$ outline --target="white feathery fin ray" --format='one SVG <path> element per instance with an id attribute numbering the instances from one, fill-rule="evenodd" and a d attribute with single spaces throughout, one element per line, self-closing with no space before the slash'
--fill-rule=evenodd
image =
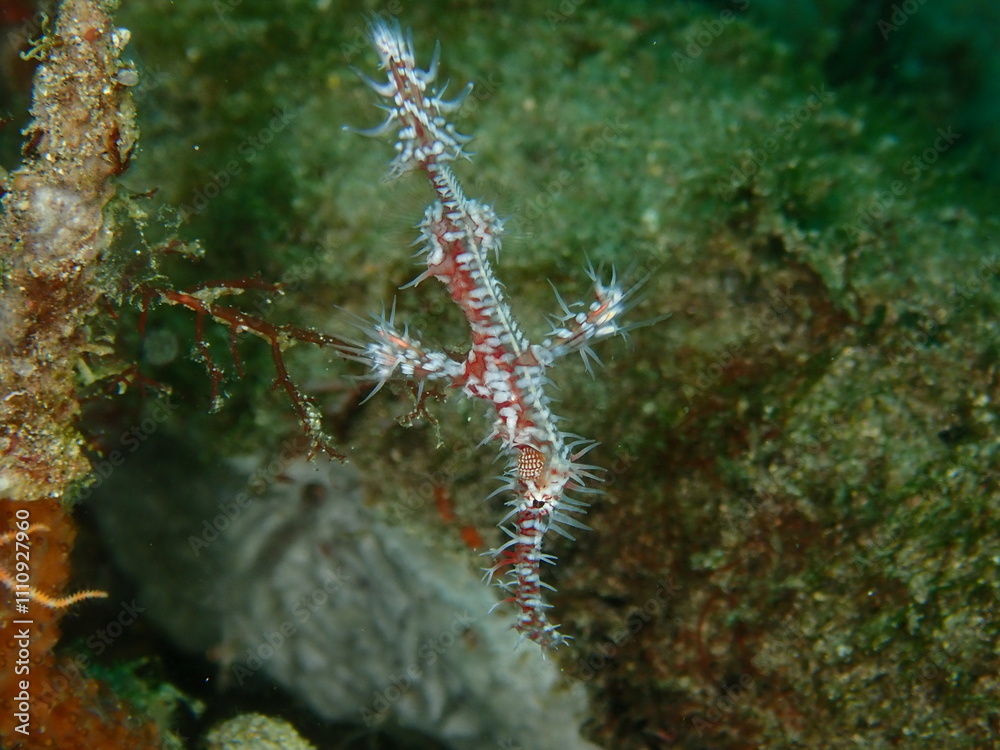
<path id="1" fill-rule="evenodd" d="M 599 360 L 591 347 L 596 341 L 626 333 L 620 317 L 634 304 L 634 289 L 623 290 L 614 271 L 606 285 L 591 263 L 586 270 L 593 283 L 593 302 L 569 303 L 555 290 L 560 313 L 550 318 L 552 329 L 542 344 L 532 344 L 521 331 L 490 261 L 498 262 L 504 224 L 489 205 L 466 198 L 450 163 L 469 154 L 463 150 L 470 137 L 457 132 L 447 116 L 459 111 L 472 88 L 471 82 L 452 99 L 445 99 L 447 84 L 432 90 L 440 69 L 440 44 L 436 44 L 427 69 L 416 67 L 412 35 L 403 33 L 398 22 L 372 18 L 368 32 L 386 81 L 358 75 L 382 99 L 385 121 L 372 128 L 354 131 L 373 136 L 396 135 L 395 154 L 390 166 L 390 178 L 415 169 L 426 176 L 438 199 L 428 207 L 420 224 L 419 250 L 413 255 L 427 265 L 404 289 L 433 277 L 442 282 L 465 315 L 471 331 L 472 347 L 461 362 L 426 347 L 405 327 L 396 327 L 396 307 L 364 328 L 371 343 L 349 342 L 343 355 L 368 365 L 377 384 L 369 398 L 391 377 L 404 377 L 422 387 L 427 380 L 442 379 L 466 396 L 488 402 L 497 414 L 490 431 L 480 445 L 496 440 L 508 467 L 492 495 L 510 494 L 500 527 L 508 539 L 490 552 L 494 562 L 483 577 L 506 591 L 517 610 L 516 630 L 547 649 L 570 641 L 548 618 L 544 590 L 555 590 L 541 579 L 541 564 L 555 564 L 555 557 L 543 551 L 544 537 L 550 530 L 573 540 L 568 529 L 590 529 L 574 516 L 585 514 L 588 503 L 566 493 L 600 493 L 584 483 L 600 481 L 599 468 L 579 460 L 597 444 L 558 429 L 560 418 L 552 412 L 547 371 L 559 354 L 578 351 L 589 369 Z"/>

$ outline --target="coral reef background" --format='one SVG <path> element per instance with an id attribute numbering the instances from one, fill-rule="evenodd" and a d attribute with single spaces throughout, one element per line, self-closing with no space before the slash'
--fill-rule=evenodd
<path id="1" fill-rule="evenodd" d="M 385 150 L 341 132 L 340 125 L 374 125 L 369 92 L 348 70 L 366 55 L 363 12 L 397 14 L 425 57 L 440 38 L 451 81 L 477 85 L 457 121 L 474 138 L 475 163 L 457 165 L 469 189 L 509 219 L 498 272 L 527 328 L 541 329 L 552 302 L 549 278 L 561 289 L 584 289 L 583 256 L 650 277 L 639 316 L 673 315 L 604 353 L 605 368 L 592 380 L 581 366 L 560 373 L 560 411 L 576 430 L 603 442 L 593 457 L 610 475 L 587 520 L 595 529 L 556 549 L 554 604 L 576 643 L 554 657 L 568 679 L 585 686 L 591 704 L 582 732 L 592 743 L 613 748 L 988 746 L 1000 737 L 997 433 L 998 302 L 996 52 L 983 42 L 997 18 L 991 3 L 847 2 L 779 3 L 434 3 L 411 7 L 367 3 L 149 0 L 121 8 L 140 78 L 133 92 L 144 140 L 124 183 L 135 228 L 123 233 L 107 261 L 132 285 L 252 277 L 285 283 L 284 295 L 242 295 L 238 304 L 271 320 L 347 335 L 345 311 L 362 316 L 383 309 L 416 271 L 406 249 L 428 195 L 416 181 L 382 185 Z M 90 509 L 116 468 L 107 457 L 117 449 L 138 477 L 160 460 L 152 433 L 182 442 L 207 467 L 238 454 L 268 455 L 298 430 L 294 413 L 277 391 L 269 350 L 254 340 L 238 343 L 243 375 L 228 358 L 229 330 L 205 320 L 205 337 L 227 369 L 226 399 L 216 411 L 197 351 L 194 316 L 184 310 L 154 306 L 139 334 L 140 295 L 111 294 L 119 319 L 114 357 L 173 389 L 167 419 L 141 427 L 163 400 L 134 386 L 118 399 L 94 398 L 83 422 L 93 443 L 94 483 L 77 505 L 84 532 L 78 577 L 112 592 L 108 607 L 88 602 L 60 647 L 114 674 L 141 658 L 145 682 L 170 681 L 190 696 L 175 709 L 175 729 L 194 738 L 220 718 L 268 705 L 319 746 L 331 736 L 296 700 L 257 682 L 250 693 L 218 686 L 223 654 L 182 658 L 145 615 L 97 655 L 87 641 L 142 586 L 113 566 L 115 537 L 99 540 Z M 486 417 L 445 394 L 412 421 L 413 395 L 400 387 L 365 403 L 354 367 L 298 345 L 287 352 L 289 366 L 362 476 L 366 505 L 477 569 L 476 553 L 494 545 L 500 500 L 484 503 L 498 470 L 477 445 Z M 438 289 L 423 286 L 399 298 L 399 314 L 433 340 L 463 344 L 464 324 Z M 438 739 L 378 736 L 386 747 L 431 747 Z M 0 154 L 14 153 L 17 121 L 3 130 Z M 180 519 L 198 533 L 214 520 L 198 511 Z"/>
<path id="2" fill-rule="evenodd" d="M 94 502 L 104 538 L 114 540 L 114 559 L 140 583 L 136 598 L 148 606 L 148 617 L 187 653 L 217 655 L 220 681 L 237 689 L 276 681 L 327 721 L 362 725 L 390 736 L 408 733 L 440 740 L 446 747 L 471 750 L 504 745 L 556 750 L 594 750 L 579 734 L 586 707 L 584 686 L 563 681 L 557 666 L 537 649 L 520 647 L 505 612 L 492 611 L 497 599 L 462 555 L 442 548 L 435 536 L 385 521 L 385 508 L 365 508 L 359 477 L 353 468 L 316 456 L 311 461 L 291 450 L 265 463 L 246 459 L 223 466 L 203 466 L 197 454 L 154 437 L 160 458 L 153 487 L 145 487 L 128 465 L 114 475 Z M 261 490 L 251 503 L 232 502 L 244 486 Z M 191 519 L 212 519 L 209 527 L 196 528 Z"/>
<path id="3" fill-rule="evenodd" d="M 79 741 L 93 747 L 159 743 L 159 734 L 152 721 L 133 717 L 108 689 L 79 671 L 72 659 L 55 652 L 62 616 L 73 602 L 103 594 L 92 590 L 61 597 L 71 573 L 69 555 L 77 531 L 64 503 L 76 484 L 87 479 L 90 467 L 78 421 L 82 413 L 80 383 L 92 380 L 87 359 L 111 352 L 108 340 L 90 323 L 108 285 L 104 262 L 116 238 L 118 221 L 111 207 L 118 187 L 113 179 L 126 168 L 138 136 L 131 98 L 118 76 L 135 74 L 120 57 L 129 35 L 111 25 L 109 4 L 83 0 L 70 0 L 58 18 L 23 51 L 38 62 L 19 167 L 0 171 L 0 273 L 0 555 L 4 598 L 0 606 L 0 738 L 7 746 L 68 747 Z M 12 32 L 2 56 L 16 55 L 22 38 Z M 5 5 L 3 20 L 26 17 L 28 9 Z"/>

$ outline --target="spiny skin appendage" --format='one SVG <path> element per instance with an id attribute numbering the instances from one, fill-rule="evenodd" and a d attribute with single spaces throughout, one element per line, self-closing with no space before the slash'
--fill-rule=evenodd
<path id="1" fill-rule="evenodd" d="M 388 76 L 387 82 L 379 83 L 367 77 L 361 76 L 379 95 L 391 101 L 385 108 L 389 114 L 381 125 L 363 133 L 377 135 L 397 131 L 396 156 L 391 166 L 391 176 L 397 176 L 418 167 L 431 158 L 440 162 L 450 161 L 462 155 L 462 147 L 470 138 L 455 131 L 454 126 L 446 121 L 444 114 L 457 110 L 471 89 L 471 84 L 454 99 L 449 101 L 441 98 L 441 92 L 429 92 L 427 87 L 435 81 L 439 52 L 437 48 L 428 70 L 419 70 L 415 64 L 412 40 L 408 35 L 404 38 L 398 26 L 376 21 L 370 25 L 371 41 L 381 61 L 380 69 L 385 70 Z"/>
<path id="2" fill-rule="evenodd" d="M 491 207 L 465 197 L 449 163 L 462 155 L 467 136 L 460 135 L 444 116 L 458 108 L 471 86 L 451 102 L 428 90 L 437 73 L 438 49 L 427 71 L 416 68 L 411 37 L 404 37 L 398 25 L 375 20 L 369 32 L 387 79 L 384 83 L 364 79 L 386 101 L 387 119 L 365 134 L 396 134 L 395 155 L 390 171 L 390 178 L 415 169 L 425 172 L 437 196 L 420 223 L 419 255 L 427 266 L 407 287 L 433 277 L 444 284 L 470 324 L 471 348 L 462 362 L 426 348 L 405 329 L 398 331 L 391 316 L 368 330 L 373 343 L 352 349 L 350 357 L 368 363 L 379 386 L 396 373 L 413 380 L 444 378 L 467 396 L 491 402 L 497 416 L 487 440 L 498 440 L 509 463 L 500 492 L 512 492 L 508 514 L 500 526 L 511 539 L 491 553 L 495 561 L 485 577 L 502 576 L 498 582 L 519 610 L 515 627 L 527 638 L 549 648 L 570 640 L 546 616 L 550 606 L 542 598 L 541 563 L 554 564 L 555 558 L 542 552 L 543 537 L 551 530 L 573 539 L 564 527 L 589 528 L 570 514 L 586 513 L 587 504 L 566 492 L 593 492 L 584 482 L 598 479 L 596 466 L 579 463 L 579 458 L 596 444 L 559 431 L 545 388 L 550 382 L 545 373 L 558 356 L 578 350 L 589 367 L 593 342 L 625 332 L 618 321 L 628 307 L 631 291 L 623 291 L 614 278 L 606 286 L 591 268 L 595 299 L 588 307 L 559 301 L 563 314 L 553 318 L 553 328 L 541 345 L 530 343 L 515 320 L 492 268 L 490 257 L 499 258 L 503 224 Z"/>

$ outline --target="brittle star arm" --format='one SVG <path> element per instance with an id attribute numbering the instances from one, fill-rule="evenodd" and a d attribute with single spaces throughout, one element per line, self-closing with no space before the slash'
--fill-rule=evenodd
<path id="1" fill-rule="evenodd" d="M 50 609 L 63 609 L 85 599 L 92 598 L 104 598 L 108 596 L 107 592 L 96 590 L 87 590 L 63 597 L 52 596 L 38 590 L 32 586 L 16 582 L 14 576 L 0 568 L 0 583 L 13 593 L 22 595 Z M 20 544 L 19 534 L 28 534 L 38 531 L 49 531 L 48 527 L 42 524 L 31 524 L 24 530 L 0 535 L 0 547 L 8 544 L 17 538 Z"/>

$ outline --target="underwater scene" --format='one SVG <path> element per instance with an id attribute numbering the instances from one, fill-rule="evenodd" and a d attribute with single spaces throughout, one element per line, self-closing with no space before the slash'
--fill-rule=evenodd
<path id="1" fill-rule="evenodd" d="M 716 750 L 826 748 L 990 748 L 1000 742 L 1000 5 L 986 0 L 436 0 L 0 0 L 0 750 Z"/>

